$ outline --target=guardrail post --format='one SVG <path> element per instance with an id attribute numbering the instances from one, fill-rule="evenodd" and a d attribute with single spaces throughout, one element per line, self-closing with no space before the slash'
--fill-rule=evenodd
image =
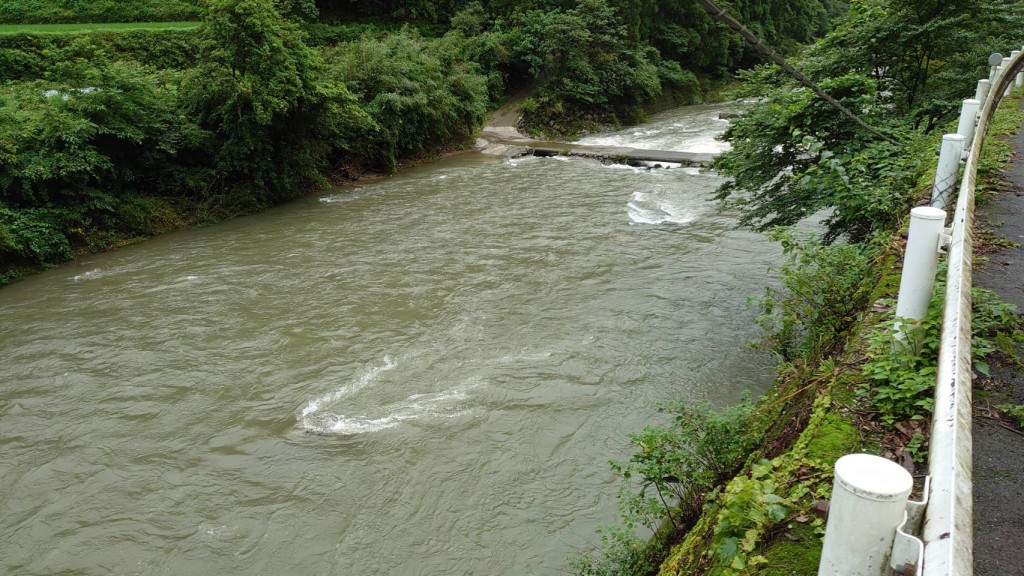
<path id="1" fill-rule="evenodd" d="M 926 206 L 912 208 L 896 311 L 898 322 L 908 320 L 915 324 L 925 317 L 933 290 L 939 254 L 939 239 L 945 225 L 946 212 L 938 208 Z M 896 324 L 897 334 L 903 334 L 907 332 L 901 324 Z"/>
<path id="2" fill-rule="evenodd" d="M 980 79 L 978 82 L 974 99 L 984 103 L 990 90 L 991 82 L 986 79 Z"/>
<path id="3" fill-rule="evenodd" d="M 1020 88 L 1024 83 L 1024 71 L 1018 72 L 1015 78 L 1014 86 Z M 1012 59 L 1016 57 L 1022 50 L 1013 50 L 1010 57 Z"/>
<path id="4" fill-rule="evenodd" d="M 882 457 L 866 454 L 852 454 L 841 457 L 835 464 L 835 475 L 818 576 L 881 576 L 888 573 L 888 562 L 897 526 L 903 521 L 906 511 L 907 500 L 913 486 L 913 479 L 910 473 L 901 466 Z"/>
<path id="5" fill-rule="evenodd" d="M 1002 63 L 999 68 L 1000 73 L 1008 67 L 1011 59 L 1008 57 L 1002 59 Z M 1004 92 L 1004 97 L 1009 97 L 1011 93 L 1012 84 L 1008 84 Z"/>
<path id="6" fill-rule="evenodd" d="M 960 161 L 965 145 L 965 137 L 959 134 L 945 134 L 943 138 L 932 193 L 930 205 L 943 210 L 951 198 L 955 188 L 960 165 Z"/>
<path id="7" fill-rule="evenodd" d="M 967 99 L 962 101 L 962 107 L 957 130 L 957 134 L 964 136 L 964 143 L 962 157 L 965 157 L 972 146 L 976 123 L 981 104 L 980 100 L 974 99 Z"/>

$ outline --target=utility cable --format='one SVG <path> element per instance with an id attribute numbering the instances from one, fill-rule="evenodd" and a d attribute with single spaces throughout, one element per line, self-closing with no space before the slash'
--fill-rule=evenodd
<path id="1" fill-rule="evenodd" d="M 790 75 L 860 126 L 876 136 L 890 143 L 898 146 L 899 142 L 887 136 L 877 129 L 868 124 L 828 94 L 810 79 L 796 69 L 762 40 L 739 22 L 724 9 L 715 4 L 712 0 L 696 0 L 707 12 L 736 32 L 750 45 L 765 55 L 773 62 L 778 65 Z"/>

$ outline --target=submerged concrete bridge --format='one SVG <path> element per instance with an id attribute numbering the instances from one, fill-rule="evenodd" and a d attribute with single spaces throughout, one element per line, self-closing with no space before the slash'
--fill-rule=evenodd
<path id="1" fill-rule="evenodd" d="M 492 125 L 502 120 L 492 120 L 492 124 L 484 128 L 477 146 L 482 151 L 494 150 L 500 153 L 507 153 L 511 152 L 515 155 L 532 155 L 545 157 L 558 156 L 574 156 L 633 165 L 638 165 L 649 162 L 679 164 L 687 166 L 705 166 L 710 164 L 717 155 L 712 153 L 654 150 L 625 147 L 584 145 L 562 142 L 537 140 L 521 135 L 512 125 Z M 497 113 L 495 119 L 501 118 Z"/>

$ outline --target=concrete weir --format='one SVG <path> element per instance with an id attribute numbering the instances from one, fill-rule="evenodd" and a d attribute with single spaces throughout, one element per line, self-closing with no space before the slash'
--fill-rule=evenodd
<path id="1" fill-rule="evenodd" d="M 710 153 L 667 151 L 639 149 L 623 147 L 583 146 L 568 146 L 538 146 L 529 148 L 531 155 L 540 156 L 557 156 L 562 155 L 583 157 L 620 162 L 626 164 L 645 162 L 661 162 L 679 164 L 691 166 L 705 166 L 711 163 L 717 155 Z"/>
<path id="2" fill-rule="evenodd" d="M 717 157 L 715 153 L 654 150 L 625 147 L 584 145 L 562 142 L 536 140 L 518 133 L 513 126 L 492 124 L 484 128 L 477 142 L 477 149 L 485 153 L 505 155 L 530 155 L 546 157 L 557 156 L 574 156 L 627 164 L 637 164 L 645 162 L 660 162 L 678 164 L 689 166 L 707 166 Z"/>

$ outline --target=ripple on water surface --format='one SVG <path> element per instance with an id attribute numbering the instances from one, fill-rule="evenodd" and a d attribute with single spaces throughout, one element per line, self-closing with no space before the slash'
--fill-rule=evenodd
<path id="1" fill-rule="evenodd" d="M 0 520 L 0 573 L 278 574 L 558 574 L 565 557 L 596 542 L 594 528 L 617 520 L 617 483 L 606 461 L 628 458 L 628 434 L 658 420 L 654 403 L 677 395 L 729 403 L 745 390 L 762 391 L 772 376 L 766 361 L 739 344 L 754 336 L 745 296 L 759 292 L 777 251 L 756 235 L 735 230 L 733 216 L 716 213 L 708 200 L 720 179 L 686 170 L 623 169 L 578 159 L 488 159 L 468 154 L 366 186 L 211 227 L 174 234 L 44 273 L 0 291 L 0 336 L 4 351 L 0 492 L 7 510 Z"/>

